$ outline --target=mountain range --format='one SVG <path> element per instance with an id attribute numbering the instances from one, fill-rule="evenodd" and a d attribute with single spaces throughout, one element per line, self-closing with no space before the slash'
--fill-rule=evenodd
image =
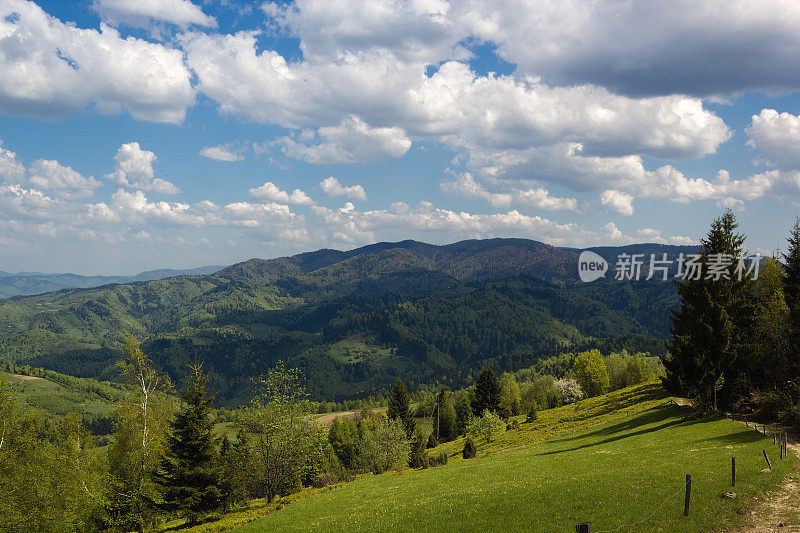
<path id="1" fill-rule="evenodd" d="M 147 271 L 131 276 L 87 276 L 68 273 L 51 273 L 27 272 L 11 273 L 0 270 L 0 299 L 16 296 L 22 296 L 40 294 L 55 291 L 66 288 L 89 288 L 112 284 L 120 284 L 155 280 L 184 275 L 200 275 L 211 274 L 224 268 L 223 266 L 215 265 L 189 269 L 162 269 Z"/>
<path id="2" fill-rule="evenodd" d="M 347 251 L 325 249 L 271 260 L 253 259 L 210 273 L 90 288 L 71 288 L 34 296 L 18 296 L 0 302 L 0 357 L 83 377 L 115 379 L 119 341 L 125 332 L 135 335 L 156 364 L 178 381 L 187 374 L 189 363 L 203 361 L 221 404 L 239 404 L 252 394 L 252 378 L 265 372 L 280 359 L 303 370 L 309 391 L 314 398 L 340 399 L 382 392 L 399 376 L 410 386 L 436 381 L 457 386 L 467 382 L 486 364 L 499 371 L 527 367 L 542 357 L 592 347 L 608 350 L 628 349 L 662 353 L 670 325 L 669 310 L 678 304 L 674 283 L 659 281 L 617 281 L 611 276 L 589 284 L 577 280 L 578 250 L 561 248 L 526 239 L 486 239 L 437 246 L 414 241 L 375 244 Z M 610 247 L 592 249 L 613 264 L 618 253 L 693 254 L 697 248 L 644 244 L 618 248 Z"/>

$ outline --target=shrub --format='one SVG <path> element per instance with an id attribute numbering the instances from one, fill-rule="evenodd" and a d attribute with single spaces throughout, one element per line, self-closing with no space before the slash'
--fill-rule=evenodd
<path id="1" fill-rule="evenodd" d="M 467 437 L 465 441 L 464 447 L 462 455 L 464 459 L 468 459 L 476 457 L 477 453 L 477 448 L 474 441 L 471 437 Z"/>
<path id="2" fill-rule="evenodd" d="M 563 405 L 573 403 L 582 399 L 583 397 L 583 392 L 581 387 L 575 379 L 571 379 L 562 379 L 555 382 L 554 389 L 559 399 L 559 403 Z"/>
<path id="3" fill-rule="evenodd" d="M 474 435 L 484 437 L 488 443 L 490 442 L 494 436 L 503 432 L 506 426 L 497 414 L 487 409 L 485 409 L 481 417 L 474 420 L 470 427 L 469 432 Z"/>
<path id="4" fill-rule="evenodd" d="M 445 452 L 441 452 L 435 455 L 430 456 L 430 466 L 446 465 L 448 461 L 448 457 Z"/>
<path id="5" fill-rule="evenodd" d="M 609 384 L 609 377 L 604 359 L 599 350 L 596 349 L 584 352 L 578 355 L 573 364 L 572 372 L 580 385 L 582 390 L 587 396 L 591 397 L 603 394 L 608 390 Z"/>

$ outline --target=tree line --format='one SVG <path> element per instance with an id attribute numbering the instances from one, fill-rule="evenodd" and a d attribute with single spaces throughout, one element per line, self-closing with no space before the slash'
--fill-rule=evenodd
<path id="1" fill-rule="evenodd" d="M 735 259 L 719 271 L 719 275 L 698 277 L 677 282 L 681 305 L 672 314 L 671 336 L 664 362 L 666 369 L 665 387 L 675 394 L 696 399 L 700 407 L 707 410 L 721 409 L 751 415 L 767 421 L 800 425 L 800 359 L 796 354 L 800 342 L 800 217 L 789 232 L 787 253 L 761 260 L 758 272 L 752 271 L 739 276 Z M 706 268 L 719 256 L 736 258 L 744 254 L 746 236 L 738 231 L 739 224 L 731 210 L 713 221 L 707 236 L 701 242 L 698 263 Z"/>

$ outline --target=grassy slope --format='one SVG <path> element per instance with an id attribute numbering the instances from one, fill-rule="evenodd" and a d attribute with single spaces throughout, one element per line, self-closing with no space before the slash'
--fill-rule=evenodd
<path id="1" fill-rule="evenodd" d="M 29 378 L 0 372 L 20 405 L 26 407 L 35 407 L 59 415 L 64 415 L 70 412 L 76 411 L 83 414 L 102 415 L 113 409 L 114 404 L 110 399 L 88 391 L 70 387 L 47 379 L 37 378 Z M 89 381 L 72 378 L 77 383 Z M 115 392 L 107 386 L 109 394 Z"/>
<path id="2" fill-rule="evenodd" d="M 481 530 L 574 531 L 575 524 L 590 519 L 597 532 L 635 523 L 653 513 L 652 519 L 635 526 L 624 527 L 619 531 L 704 531 L 737 521 L 749 507 L 753 497 L 777 485 L 797 460 L 779 461 L 771 440 L 726 419 L 683 420 L 683 414 L 653 386 L 643 386 L 542 413 L 539 421 L 511 431 L 481 450 L 482 457 L 428 470 L 369 477 L 336 490 L 300 500 L 236 531 L 316 531 Z M 684 474 L 693 474 L 692 511 L 687 519 L 682 516 Z M 720 496 L 730 489 L 730 456 L 737 456 L 737 499 L 728 501 Z M 765 465 L 761 449 L 769 452 L 775 469 L 769 474 L 759 473 Z M 459 443 L 449 447 L 454 454 Z"/>

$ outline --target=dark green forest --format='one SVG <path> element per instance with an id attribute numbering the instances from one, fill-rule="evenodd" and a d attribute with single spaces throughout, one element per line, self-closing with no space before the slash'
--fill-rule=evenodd
<path id="1" fill-rule="evenodd" d="M 0 359 L 83 377 L 114 380 L 122 335 L 133 334 L 156 365 L 177 382 L 186 377 L 189 363 L 203 361 L 219 405 L 237 405 L 248 401 L 253 392 L 251 377 L 265 372 L 280 359 L 304 372 L 309 392 L 314 399 L 340 400 L 385 392 L 401 374 L 411 388 L 435 381 L 458 387 L 471 383 L 484 364 L 498 371 L 516 370 L 562 352 L 599 348 L 606 353 L 621 349 L 662 354 L 669 329 L 669 312 L 678 302 L 675 286 L 668 282 L 618 282 L 608 279 L 585 285 L 577 280 L 577 252 L 523 239 L 494 239 L 435 246 L 413 241 L 377 244 L 347 252 L 325 250 L 271 260 L 253 259 L 205 276 L 188 276 L 90 289 L 68 289 L 37 296 L 12 298 L 0 302 Z M 691 253 L 694 248 L 639 244 L 639 252 Z M 613 261 L 614 248 L 597 249 Z"/>

